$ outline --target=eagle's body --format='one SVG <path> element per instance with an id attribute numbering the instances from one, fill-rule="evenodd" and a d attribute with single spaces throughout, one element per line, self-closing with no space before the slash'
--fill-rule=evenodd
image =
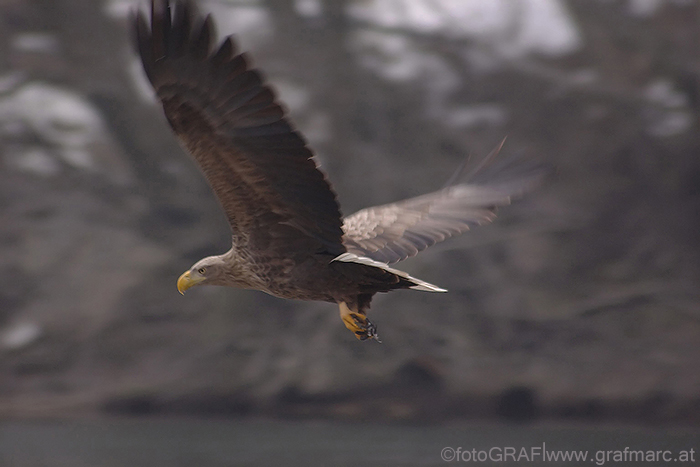
<path id="1" fill-rule="evenodd" d="M 181 292 L 195 285 L 208 284 L 260 290 L 287 299 L 319 300 L 339 303 L 344 324 L 362 339 L 376 337 L 376 329 L 364 316 L 374 293 L 406 288 L 431 291 L 445 291 L 388 266 L 415 254 L 433 244 L 494 219 L 495 209 L 534 187 L 544 175 L 542 167 L 508 161 L 492 162 L 500 146 L 466 177 L 459 177 L 440 191 L 396 203 L 364 209 L 344 219 L 326 176 L 319 170 L 303 137 L 290 125 L 270 88 L 256 70 L 250 68 L 246 57 L 238 53 L 230 36 L 219 46 L 213 48 L 214 28 L 210 17 L 201 18 L 190 1 L 176 1 L 172 9 L 168 0 L 152 0 L 151 22 L 139 11 L 135 18 L 136 43 L 145 71 L 161 102 L 167 118 L 179 140 L 195 159 L 227 214 L 232 230 L 232 248 L 225 254 L 202 259 L 178 279 L 178 288 Z"/>

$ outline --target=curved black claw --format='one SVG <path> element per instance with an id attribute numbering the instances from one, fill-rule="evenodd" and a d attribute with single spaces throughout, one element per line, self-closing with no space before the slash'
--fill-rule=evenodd
<path id="1" fill-rule="evenodd" d="M 356 325 L 361 330 L 355 331 L 356 336 L 361 340 L 374 339 L 379 343 L 382 341 L 378 338 L 377 328 L 370 320 L 365 317 L 364 316 L 362 320 L 358 319 L 360 315 L 353 315 L 352 317 Z"/>
<path id="2" fill-rule="evenodd" d="M 369 339 L 373 339 L 381 343 L 378 337 L 376 326 L 372 322 L 368 320 L 365 314 L 354 310 L 350 309 L 345 302 L 339 302 L 341 318 L 348 329 L 354 333 L 357 338 L 363 341 Z"/>

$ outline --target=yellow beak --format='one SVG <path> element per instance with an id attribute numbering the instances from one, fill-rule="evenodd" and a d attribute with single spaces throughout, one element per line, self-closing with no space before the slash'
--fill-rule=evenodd
<path id="1" fill-rule="evenodd" d="M 190 271 L 186 271 L 186 272 L 182 274 L 179 278 L 177 282 L 177 287 L 179 292 L 184 295 L 184 292 L 188 289 L 198 284 L 204 280 L 204 278 L 192 278 Z"/>

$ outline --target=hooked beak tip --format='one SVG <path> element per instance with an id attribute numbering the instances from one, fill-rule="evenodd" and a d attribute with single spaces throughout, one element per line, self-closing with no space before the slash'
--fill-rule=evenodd
<path id="1" fill-rule="evenodd" d="M 190 271 L 187 271 L 178 278 L 177 285 L 178 292 L 183 296 L 185 291 L 194 285 L 193 280 L 192 282 Z"/>

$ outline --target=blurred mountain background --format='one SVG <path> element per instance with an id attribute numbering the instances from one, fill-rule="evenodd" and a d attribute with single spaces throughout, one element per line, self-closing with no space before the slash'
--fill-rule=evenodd
<path id="1" fill-rule="evenodd" d="M 384 343 L 359 342 L 343 327 L 334 304 L 283 301 L 257 292 L 198 287 L 182 298 L 174 287 L 178 275 L 202 256 L 229 249 L 228 223 L 198 170 L 174 139 L 129 43 L 129 10 L 144 3 L 124 0 L 0 0 L 0 416 L 49 416 L 81 413 L 263 415 L 354 419 L 437 420 L 500 416 L 510 419 L 554 418 L 700 424 L 700 3 L 692 0 L 215 0 L 198 2 L 202 11 L 212 11 L 221 36 L 233 33 L 273 84 L 337 191 L 344 213 L 439 189 L 467 155 L 485 155 L 507 135 L 504 152 L 552 163 L 558 172 L 543 188 L 503 210 L 495 223 L 433 248 L 399 266 L 415 276 L 448 289 L 450 294 L 399 292 L 375 297 L 371 314 Z"/>

